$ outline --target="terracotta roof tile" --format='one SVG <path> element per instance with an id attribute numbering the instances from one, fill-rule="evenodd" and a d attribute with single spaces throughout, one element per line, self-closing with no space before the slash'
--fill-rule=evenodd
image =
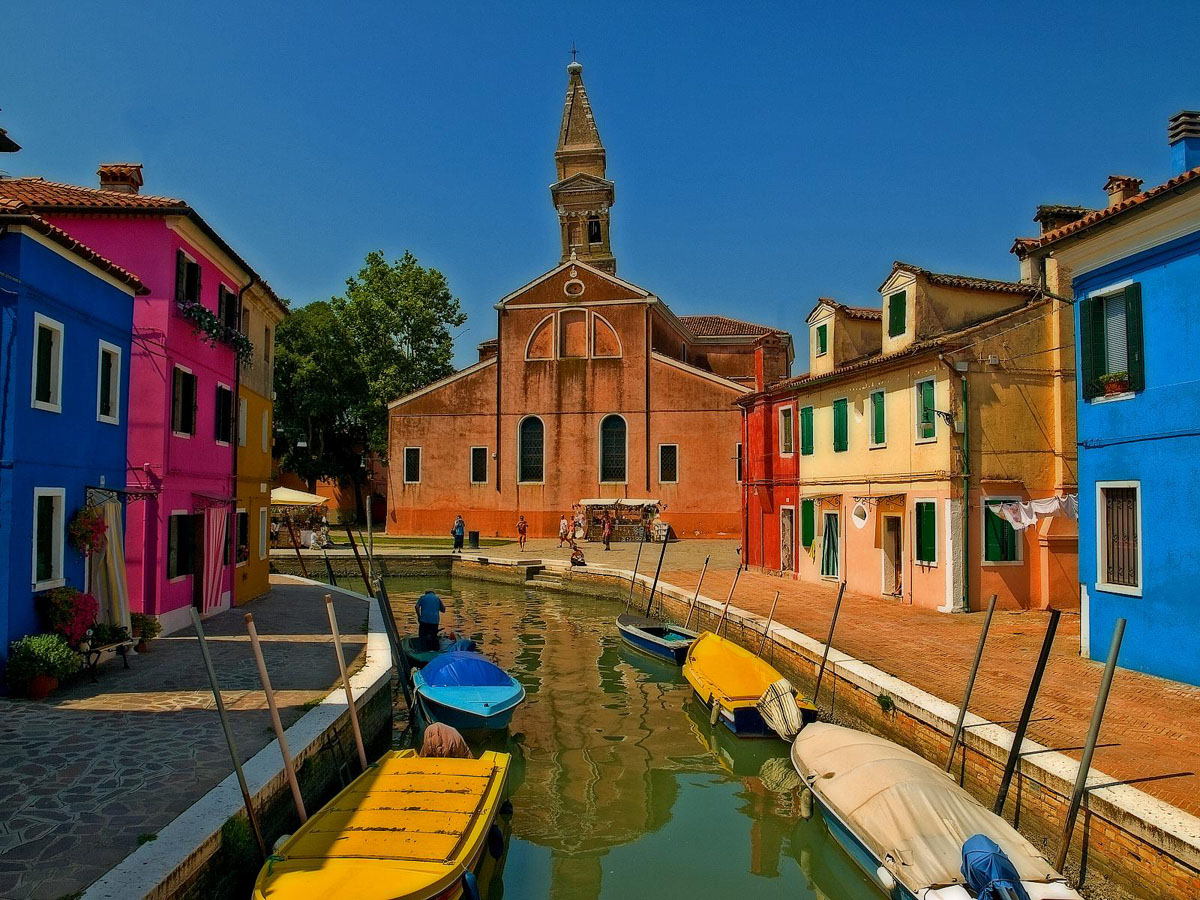
<path id="1" fill-rule="evenodd" d="M 736 336 L 758 336 L 776 333 L 782 334 L 787 333 L 780 329 L 750 323 L 720 315 L 686 315 L 678 317 L 697 337 Z"/>
<path id="2" fill-rule="evenodd" d="M 904 270 L 924 277 L 932 284 L 949 287 L 1031 295 L 1035 294 L 1039 288 L 1029 284 L 954 274 L 935 273 L 923 268 L 901 261 L 895 261 L 889 278 L 898 270 Z"/>
<path id="3" fill-rule="evenodd" d="M 841 303 L 830 297 L 820 297 L 817 302 L 817 306 L 825 304 L 834 308 L 851 318 L 866 320 L 880 320 L 882 316 L 882 309 L 874 307 L 851 306 Z"/>
<path id="4" fill-rule="evenodd" d="M 81 258 L 107 272 L 118 280 L 133 288 L 136 294 L 143 295 L 148 294 L 149 290 L 137 276 L 108 259 L 62 230 L 39 217 L 25 204 L 12 199 L 0 198 L 0 223 L 26 225 L 44 235 Z"/>
<path id="5" fill-rule="evenodd" d="M 1101 210 L 1095 210 L 1077 220 L 1036 238 L 1018 238 L 1014 243 L 1012 252 L 1022 255 L 1066 237 L 1106 222 L 1124 213 L 1161 199 L 1165 199 L 1172 191 L 1185 186 L 1189 188 L 1200 186 L 1200 167 L 1196 167 L 1173 178 L 1162 184 Z"/>

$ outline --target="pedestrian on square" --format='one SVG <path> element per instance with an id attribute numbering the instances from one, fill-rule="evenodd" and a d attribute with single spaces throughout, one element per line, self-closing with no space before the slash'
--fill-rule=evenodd
<path id="1" fill-rule="evenodd" d="M 610 551 L 610 544 L 613 531 L 613 521 L 610 513 L 605 513 L 602 525 L 602 534 L 605 551 Z"/>
<path id="2" fill-rule="evenodd" d="M 527 523 L 524 516 L 520 515 L 517 525 L 517 529 L 519 541 L 519 549 L 523 552 L 527 538 Z"/>
<path id="3" fill-rule="evenodd" d="M 585 566 L 586 562 L 583 552 L 579 546 L 575 542 L 572 538 L 569 543 L 572 550 L 570 558 L 570 564 L 572 567 Z"/>
<path id="4" fill-rule="evenodd" d="M 559 549 L 569 540 L 569 532 L 570 526 L 565 514 L 560 517 L 559 532 Z"/>
<path id="5" fill-rule="evenodd" d="M 451 532 L 454 541 L 453 546 L 454 552 L 460 552 L 463 548 L 465 532 L 465 523 L 461 515 L 457 515 L 453 526 Z"/>
<path id="6" fill-rule="evenodd" d="M 430 588 L 416 600 L 415 609 L 418 620 L 418 641 L 424 650 L 436 650 L 438 646 L 438 636 L 440 620 L 440 613 L 445 612 L 445 607 L 440 597 Z"/>

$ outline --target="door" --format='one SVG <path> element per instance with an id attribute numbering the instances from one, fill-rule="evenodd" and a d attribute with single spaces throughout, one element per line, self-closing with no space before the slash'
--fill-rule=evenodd
<path id="1" fill-rule="evenodd" d="M 795 530 L 794 524 L 795 514 L 794 508 L 788 507 L 781 507 L 780 512 L 780 566 L 781 572 L 795 572 L 794 552 L 795 540 L 794 534 Z"/>
<path id="2" fill-rule="evenodd" d="M 837 512 L 827 512 L 823 514 L 821 573 L 822 577 L 831 578 L 840 578 L 840 549 L 839 545 L 840 531 L 839 523 L 840 517 Z"/>
<path id="3" fill-rule="evenodd" d="M 882 541 L 884 557 L 883 590 L 884 595 L 901 596 L 903 592 L 902 573 L 902 519 L 898 516 L 885 516 Z"/>

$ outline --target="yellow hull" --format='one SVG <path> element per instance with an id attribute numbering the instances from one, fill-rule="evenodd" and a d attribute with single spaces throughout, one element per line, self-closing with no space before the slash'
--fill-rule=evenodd
<path id="1" fill-rule="evenodd" d="M 282 846 L 261 870 L 255 885 L 254 900 L 423 900 L 459 898 L 463 874 L 476 869 L 488 851 L 488 833 L 505 798 L 505 787 L 511 756 L 489 751 L 476 760 L 421 758 L 411 750 L 389 752 L 319 811 Z"/>
<path id="2" fill-rule="evenodd" d="M 740 708 L 754 707 L 770 685 L 783 678 L 775 668 L 751 652 L 732 642 L 711 632 L 705 632 L 692 644 L 683 668 L 683 674 L 696 693 L 709 706 L 715 701 L 724 709 L 732 712 Z M 796 702 L 805 710 L 816 710 L 811 701 L 799 697 Z"/>

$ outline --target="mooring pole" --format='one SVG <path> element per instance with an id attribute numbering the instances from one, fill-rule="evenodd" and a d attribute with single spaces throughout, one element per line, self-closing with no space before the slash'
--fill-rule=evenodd
<path id="1" fill-rule="evenodd" d="M 337 587 L 337 580 L 329 558 L 327 552 L 327 550 L 323 545 L 322 550 L 329 580 L 330 585 Z"/>
<path id="2" fill-rule="evenodd" d="M 651 614 L 651 610 L 655 593 L 664 559 L 667 546 L 667 542 L 664 537 L 662 544 L 662 549 L 660 552 L 660 558 L 657 565 L 654 579 L 647 606 L 646 617 L 649 618 Z"/>
<path id="3" fill-rule="evenodd" d="M 832 641 L 847 582 L 843 581 L 840 585 L 823 654 L 813 695 L 813 701 L 815 706 L 819 695 L 819 691 L 831 647 Z"/>
<path id="4" fill-rule="evenodd" d="M 302 573 L 305 578 L 309 577 L 306 565 L 301 550 L 300 544 L 294 527 L 294 523 L 290 514 L 287 514 L 287 520 L 289 532 Z"/>
<path id="5" fill-rule="evenodd" d="M 1091 723 L 1081 760 L 1068 811 L 1055 868 L 1061 872 L 1066 862 L 1072 835 L 1084 793 L 1094 751 L 1098 739 L 1124 632 L 1126 622 L 1125 618 L 1117 618 L 1109 653 L 1093 712 Z"/>
<path id="6" fill-rule="evenodd" d="M 719 635 L 722 627 L 726 620 L 727 613 L 731 603 L 732 597 L 740 576 L 740 567 L 735 573 L 721 616 L 714 631 L 715 634 Z"/>
<path id="7" fill-rule="evenodd" d="M 244 618 L 250 638 L 253 652 L 267 702 L 271 720 L 280 748 L 286 775 L 301 824 L 307 821 L 307 815 L 299 785 L 287 744 L 286 739 L 260 645 L 252 614 L 246 613 Z"/>
<path id="8" fill-rule="evenodd" d="M 401 646 L 397 623 L 390 605 L 390 601 L 385 584 L 381 577 L 376 584 L 376 600 L 380 607 L 392 652 L 394 664 L 396 668 L 407 707 L 412 711 L 412 698 L 410 692 L 411 675 L 406 657 Z"/>
<path id="9" fill-rule="evenodd" d="M 204 632 L 198 612 L 191 606 L 190 611 L 221 724 L 227 744 L 249 821 L 262 857 L 266 859 L 268 852 L 244 775 L 240 755 L 230 726 L 213 665 L 208 651 Z"/>
<path id="10" fill-rule="evenodd" d="M 688 615 L 683 628 L 686 630 L 690 624 L 691 618 L 696 606 L 709 561 L 709 557 L 706 556 L 702 569 L 693 600 L 690 606 Z"/>
<path id="11" fill-rule="evenodd" d="M 983 652 L 997 600 L 997 595 L 993 593 L 990 599 L 973 662 L 970 671 L 951 742 L 945 770 L 951 772 L 956 750 L 961 737 L 964 722 Z"/>
<path id="12" fill-rule="evenodd" d="M 761 657 L 766 643 L 773 618 L 780 595 L 780 591 L 776 591 L 775 595 L 763 633 L 763 637 L 757 654 Z"/>
<path id="13" fill-rule="evenodd" d="M 640 558 L 645 541 L 645 527 L 643 522 L 640 526 L 641 534 L 641 539 L 639 542 L 639 546 L 631 581 L 629 596 L 626 611 L 627 613 L 632 600 L 632 598 L 636 583 L 636 580 L 640 563 Z"/>
<path id="14" fill-rule="evenodd" d="M 350 524 L 346 522 L 345 527 L 348 538 L 367 590 L 369 596 L 374 596 L 372 587 Z"/>
<path id="15" fill-rule="evenodd" d="M 997 815 L 1002 815 L 1008 791 L 1021 756 L 1021 748 L 1049 657 L 1061 612 L 1056 609 L 1050 609 L 1050 619 L 1031 681 L 1029 689 L 1002 777 L 997 797 L 992 810 Z"/>
<path id="16" fill-rule="evenodd" d="M 330 622 L 339 669 L 344 688 L 353 733 L 361 765 L 364 772 L 368 764 L 366 753 L 358 719 L 357 710 L 344 659 L 339 629 L 337 624 L 336 613 L 331 594 L 326 594 L 325 599 L 328 615 Z"/>

